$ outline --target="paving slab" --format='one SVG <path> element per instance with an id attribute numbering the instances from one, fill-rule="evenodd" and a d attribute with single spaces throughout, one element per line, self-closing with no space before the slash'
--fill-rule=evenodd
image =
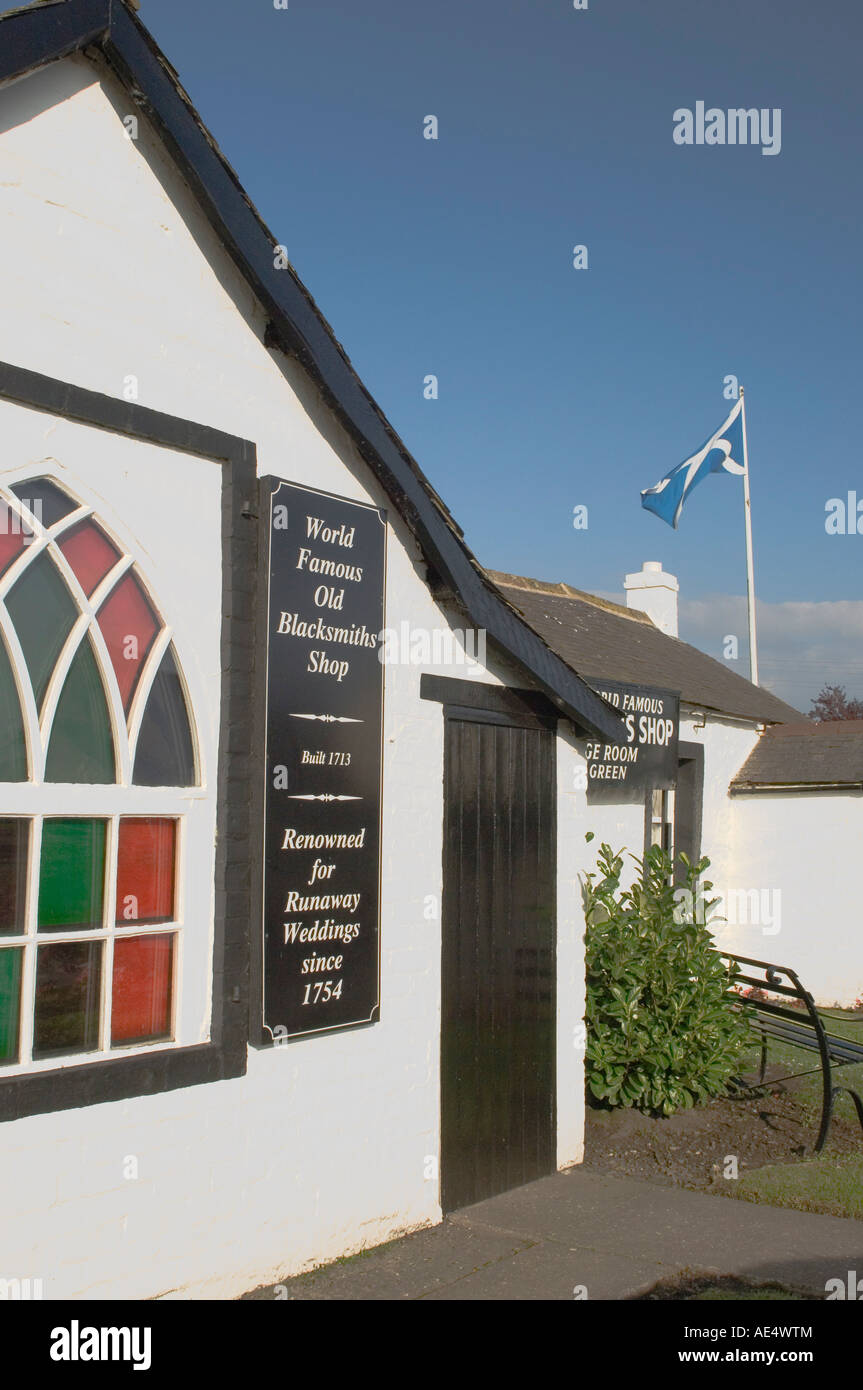
<path id="1" fill-rule="evenodd" d="M 756 1280 L 775 1280 L 823 1298 L 826 1281 L 856 1269 L 863 1278 L 863 1222 L 771 1207 L 628 1178 L 614 1177 L 578 1167 L 518 1188 L 449 1215 L 444 1222 L 353 1258 L 283 1282 L 291 1299 L 372 1300 L 523 1300 L 626 1299 L 678 1274 L 732 1274 Z M 275 1298 L 273 1288 L 254 1291 L 254 1298 Z"/>
<path id="2" fill-rule="evenodd" d="M 512 1259 L 530 1247 L 532 1239 L 482 1225 L 475 1228 L 446 1221 L 439 1225 L 422 1230 L 344 1261 L 339 1261 L 246 1296 L 258 1299 L 276 1297 L 275 1289 L 287 1288 L 289 1299 L 414 1300 L 426 1297 L 445 1287 L 455 1286 L 469 1274 L 486 1269 L 496 1262 Z"/>

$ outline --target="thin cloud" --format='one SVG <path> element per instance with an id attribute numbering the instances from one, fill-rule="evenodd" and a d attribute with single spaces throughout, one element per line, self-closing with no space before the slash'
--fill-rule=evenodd
<path id="1" fill-rule="evenodd" d="M 824 684 L 843 685 L 850 697 L 863 698 L 863 600 L 769 603 L 758 599 L 756 608 L 760 684 L 805 713 Z M 679 600 L 679 637 L 748 677 L 748 612 L 745 596 L 714 594 L 699 599 Z M 727 637 L 737 637 L 738 655 L 736 660 L 724 658 Z M 603 597 L 622 603 L 621 594 L 603 593 Z"/>

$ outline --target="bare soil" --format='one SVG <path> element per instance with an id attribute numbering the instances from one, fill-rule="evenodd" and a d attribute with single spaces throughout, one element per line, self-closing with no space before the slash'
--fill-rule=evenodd
<path id="1" fill-rule="evenodd" d="M 654 1117 L 632 1110 L 618 1109 L 609 1111 L 587 1108 L 585 1166 L 598 1171 L 652 1180 L 696 1190 L 721 1190 L 727 1183 L 722 1173 L 727 1156 L 736 1156 L 739 1174 L 768 1164 L 798 1161 L 812 1157 L 819 1119 L 804 1108 L 791 1089 L 778 1084 L 766 1095 L 755 1098 L 721 1098 L 699 1107 L 666 1117 Z M 834 1113 L 824 1152 L 830 1154 L 859 1154 L 863 1140 L 857 1119 Z"/>

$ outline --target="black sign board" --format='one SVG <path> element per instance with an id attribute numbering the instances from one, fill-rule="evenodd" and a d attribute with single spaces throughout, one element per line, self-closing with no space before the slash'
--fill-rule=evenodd
<path id="1" fill-rule="evenodd" d="M 269 523 L 269 593 L 267 627 L 266 783 L 263 916 L 263 1018 L 265 1033 L 275 1041 L 377 1021 L 379 1010 L 379 939 L 383 665 L 379 657 L 384 619 L 386 517 L 378 508 L 275 479 L 263 482 Z"/>
<path id="2" fill-rule="evenodd" d="M 604 680 L 591 680 L 589 684 L 621 714 L 626 741 L 618 745 L 607 741 L 587 740 L 585 746 L 588 804 L 642 801 L 647 788 L 672 788 L 677 780 L 679 727 L 679 694 L 651 687 Z"/>

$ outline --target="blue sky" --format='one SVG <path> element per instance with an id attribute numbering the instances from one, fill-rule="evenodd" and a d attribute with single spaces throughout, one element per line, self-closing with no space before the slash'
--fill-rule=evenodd
<path id="1" fill-rule="evenodd" d="M 861 380 L 861 118 L 859 64 L 863 11 L 858 0 L 591 0 L 578 12 L 569 0 L 290 0 L 286 11 L 265 0 L 143 0 L 140 15 L 179 71 L 182 82 L 373 393 L 463 527 L 469 544 L 486 565 L 612 594 L 621 592 L 623 574 L 654 558 L 681 579 L 682 635 L 720 657 L 723 634 L 740 633 L 742 674 L 747 674 L 741 483 L 729 477 L 710 478 L 691 496 L 677 533 L 640 507 L 639 493 L 702 443 L 728 412 L 722 379 L 733 372 L 746 387 L 758 595 L 763 605 L 761 656 L 763 682 L 805 708 L 824 680 L 840 681 L 863 697 L 863 535 L 827 536 L 824 503 L 863 487 L 855 420 Z M 781 108 L 781 152 L 767 157 L 758 146 L 677 146 L 672 139 L 674 110 L 702 101 L 713 107 Z M 571 527 L 575 504 L 590 508 L 587 532 Z M 589 269 L 571 266 L 575 244 L 588 246 Z M 424 400 L 423 379 L 438 376 L 439 399 Z M 438 117 L 438 140 L 423 139 L 423 119 Z"/>

